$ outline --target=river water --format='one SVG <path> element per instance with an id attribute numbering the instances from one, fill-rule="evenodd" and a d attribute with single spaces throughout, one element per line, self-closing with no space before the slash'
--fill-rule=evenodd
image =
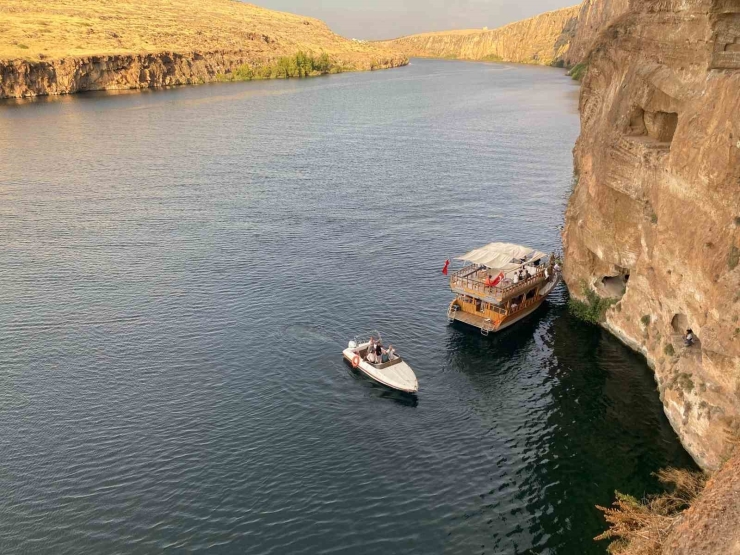
<path id="1" fill-rule="evenodd" d="M 643 359 L 600 330 L 570 318 L 561 287 L 537 314 L 495 337 L 448 324 L 444 313 L 452 296 L 440 271 L 445 259 L 493 240 L 515 241 L 548 251 L 559 248 L 559 228 L 572 183 L 571 149 L 578 133 L 577 87 L 557 69 L 438 61 L 418 61 L 398 70 L 301 80 L 224 84 L 127 94 L 92 94 L 0 105 L 0 553 L 141 553 L 192 551 L 259 554 L 342 553 L 604 553 L 604 546 L 591 540 L 605 526 L 594 504 L 610 504 L 615 488 L 639 496 L 657 489 L 651 473 L 665 465 L 691 465 L 662 412 L 653 378 Z M 350 337 L 376 327 L 398 348 L 417 373 L 421 390 L 416 398 L 393 394 L 352 372 L 340 355 Z"/>

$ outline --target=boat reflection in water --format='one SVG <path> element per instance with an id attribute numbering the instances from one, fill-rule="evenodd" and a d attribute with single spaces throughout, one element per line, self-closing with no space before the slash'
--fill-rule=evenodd
<path id="1" fill-rule="evenodd" d="M 485 338 L 457 326 L 449 326 L 446 347 L 445 374 L 450 382 L 462 375 L 467 381 L 468 389 L 458 388 L 458 394 L 465 396 L 469 411 L 459 416 L 487 431 L 479 436 L 479 450 L 468 457 L 486 477 L 479 485 L 480 505 L 459 517 L 448 532 L 462 536 L 475 533 L 475 526 L 489 528 L 491 552 L 509 552 L 511 539 L 500 532 L 508 529 L 510 514 L 538 515 L 513 535 L 518 545 L 536 545 L 536 552 L 596 553 L 604 550 L 590 539 L 605 529 L 596 504 L 607 506 L 612 502 L 615 489 L 637 496 L 660 491 L 661 487 L 652 473 L 661 466 L 694 467 L 693 462 L 677 441 L 655 392 L 655 381 L 643 358 L 598 327 L 581 322 L 567 312 L 565 289 L 559 288 L 547 300 L 544 309 L 503 332 Z M 450 438 L 448 449 L 465 449 L 464 442 Z"/>

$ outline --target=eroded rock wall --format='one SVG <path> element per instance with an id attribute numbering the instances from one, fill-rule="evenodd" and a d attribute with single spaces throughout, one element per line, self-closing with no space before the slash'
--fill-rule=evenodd
<path id="1" fill-rule="evenodd" d="M 584 0 L 580 7 L 577 19 L 577 31 L 572 37 L 568 51 L 564 54 L 565 66 L 572 66 L 585 60 L 602 31 L 610 24 L 627 11 L 629 4 L 629 0 Z"/>
<path id="2" fill-rule="evenodd" d="M 716 469 L 730 452 L 728 438 L 740 431 L 740 0 L 630 0 L 628 8 L 595 42 L 580 99 L 582 133 L 574 150 L 578 179 L 567 210 L 564 243 L 565 258 L 564 275 L 572 295 L 584 299 L 584 287 L 616 302 L 606 313 L 605 327 L 644 354 L 653 368 L 667 416 L 689 452 L 706 469 Z M 681 335 L 691 327 L 699 340 L 694 346 L 685 347 Z"/>
<path id="3" fill-rule="evenodd" d="M 0 60 L 0 98 L 15 98 L 75 93 L 80 91 L 137 89 L 210 82 L 218 79 L 220 75 L 226 75 L 245 65 L 257 67 L 274 63 L 278 56 L 256 56 L 251 51 L 218 51 L 214 52 L 171 52 L 75 57 L 71 57 L 55 60 L 32 61 L 24 60 Z M 338 58 L 337 63 L 349 69 L 362 70 L 390 68 L 406 64 L 407 60 L 402 54 L 386 53 L 379 56 L 356 56 L 343 60 Z"/>
<path id="4" fill-rule="evenodd" d="M 498 60 L 512 62 L 548 65 L 562 63 L 576 29 L 579 6 L 572 7 L 545 13 L 535 17 L 492 30 L 466 30 L 419 34 L 379 43 L 383 45 L 401 50 L 406 56 L 413 57 L 450 58 L 472 60 Z"/>

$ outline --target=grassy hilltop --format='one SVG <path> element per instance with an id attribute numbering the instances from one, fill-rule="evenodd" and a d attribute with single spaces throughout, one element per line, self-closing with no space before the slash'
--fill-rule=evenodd
<path id="1" fill-rule="evenodd" d="M 273 59 L 282 56 L 294 56 L 300 51 L 319 56 L 322 52 L 348 65 L 368 66 L 370 59 L 389 59 L 401 56 L 387 47 L 350 40 L 336 35 L 320 20 L 266 9 L 234 0 L 3 0 L 0 4 L 0 60 L 37 60 L 98 55 L 133 54 L 167 52 L 196 52 L 241 51 L 258 58 Z"/>

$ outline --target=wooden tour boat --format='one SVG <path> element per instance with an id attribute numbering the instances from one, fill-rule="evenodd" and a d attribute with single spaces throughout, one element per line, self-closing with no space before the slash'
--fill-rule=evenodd
<path id="1" fill-rule="evenodd" d="M 492 243 L 454 259 L 463 263 L 463 267 L 449 274 L 450 288 L 457 295 L 448 307 L 448 317 L 450 322 L 458 321 L 479 328 L 483 335 L 502 330 L 534 312 L 560 281 L 560 267 L 553 255 L 549 255 L 524 246 L 507 243 Z"/>
<path id="2" fill-rule="evenodd" d="M 418 389 L 418 381 L 411 367 L 389 347 L 388 351 L 384 350 L 381 358 L 376 359 L 375 353 L 370 350 L 371 345 L 382 345 L 382 339 L 378 332 L 374 332 L 366 339 L 356 339 L 349 341 L 348 346 L 343 352 L 343 358 L 355 368 L 373 380 L 390 388 L 407 393 L 416 393 Z"/>

